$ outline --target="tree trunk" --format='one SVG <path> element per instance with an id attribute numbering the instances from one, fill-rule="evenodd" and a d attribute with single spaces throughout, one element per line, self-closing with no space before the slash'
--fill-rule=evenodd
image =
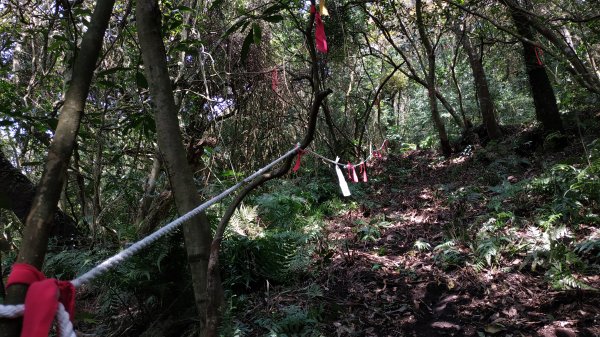
<path id="1" fill-rule="evenodd" d="M 50 232 L 50 224 L 53 218 L 63 185 L 70 157 L 72 153 L 96 64 L 102 45 L 104 34 L 112 12 L 114 0 L 98 0 L 88 29 L 83 36 L 80 50 L 74 65 L 72 80 L 65 96 L 54 138 L 49 149 L 47 161 L 30 211 L 27 218 L 20 250 L 15 262 L 30 264 L 41 270 L 47 248 L 47 243 Z M 7 288 L 7 295 L 6 304 L 16 304 L 23 303 L 28 286 L 20 285 L 15 285 Z M 3 320 L 0 329 L 0 337 L 16 337 L 20 334 L 21 320 Z"/>
<path id="2" fill-rule="evenodd" d="M 151 171 L 144 185 L 144 193 L 140 202 L 138 210 L 136 214 L 135 222 L 134 222 L 137 228 L 140 229 L 154 198 L 151 196 L 155 193 L 157 181 L 161 171 L 161 165 L 158 152 L 154 158 Z"/>
<path id="3" fill-rule="evenodd" d="M 382 32 L 385 38 L 392 46 L 401 57 L 409 71 L 399 69 L 404 75 L 420 84 L 429 90 L 428 79 L 424 79 L 420 77 L 403 49 L 396 44 L 395 40 L 390 33 L 388 29 L 384 26 L 382 22 L 365 8 L 363 6 L 363 9 L 368 16 L 372 19 Z M 434 86 L 433 88 L 435 95 L 440 101 L 446 110 L 449 112 L 453 119 L 460 128 L 464 130 L 468 129 L 468 125 L 465 125 L 463 121 L 449 103 L 438 90 Z M 433 49 L 429 40 L 427 38 L 428 45 L 433 53 Z M 392 62 L 392 63 L 396 68 L 398 66 Z M 424 27 L 422 21 L 420 25 Z M 427 55 L 429 56 L 429 51 L 427 51 Z M 437 103 L 435 109 L 437 110 Z M 438 114 L 438 120 L 439 118 L 439 111 Z M 408 34 L 406 31 L 404 34 Z M 427 74 L 427 71 L 423 71 Z M 445 128 L 443 132 L 445 134 Z M 435 69 L 435 62 L 434 67 Z"/>
<path id="4" fill-rule="evenodd" d="M 563 127 L 554 91 L 542 60 L 540 50 L 537 46 L 522 40 L 524 62 L 535 107 L 535 112 L 537 120 L 542 124 L 544 129 L 549 132 L 563 132 Z M 531 42 L 535 40 L 533 31 L 524 14 L 513 8 L 509 8 L 512 17 L 519 34 Z"/>
<path id="5" fill-rule="evenodd" d="M 496 118 L 494 103 L 490 93 L 488 84 L 481 58 L 472 45 L 469 36 L 463 31 L 457 30 L 455 33 L 460 40 L 464 49 L 468 56 L 469 63 L 473 73 L 474 83 L 483 123 L 490 139 L 496 139 L 500 138 L 502 134 Z"/>
<path id="6" fill-rule="evenodd" d="M 459 104 L 459 108 L 464 125 L 465 125 L 464 130 L 465 132 L 472 128 L 472 122 L 468 118 L 465 111 L 464 107 L 462 90 L 456 75 L 456 66 L 458 57 L 460 53 L 459 48 L 460 43 L 457 42 L 452 62 L 450 65 L 451 75 L 453 83 L 456 88 L 457 94 L 457 99 Z"/>
<path id="7" fill-rule="evenodd" d="M 417 23 L 420 37 L 427 53 L 428 65 L 428 69 L 426 75 L 426 79 L 429 103 L 433 122 L 438 132 L 442 151 L 445 157 L 449 157 L 452 151 L 445 127 L 439 113 L 436 95 L 435 72 L 435 51 L 425 31 L 425 26 L 423 21 L 422 8 L 422 0 L 416 0 L 416 5 Z"/>
<path id="8" fill-rule="evenodd" d="M 96 142 L 96 151 L 93 162 L 92 182 L 93 188 L 93 195 L 91 208 L 92 210 L 92 222 L 91 220 L 92 228 L 92 242 L 95 243 L 98 233 L 101 228 L 100 219 L 100 214 L 102 213 L 101 196 L 101 183 L 103 167 L 104 136 L 105 138 L 104 129 L 106 122 L 106 108 L 104 108 L 101 115 L 101 121 L 95 138 Z"/>
<path id="9" fill-rule="evenodd" d="M 180 132 L 177 111 L 172 90 L 167 66 L 165 49 L 161 34 L 161 13 L 156 0 L 138 0 L 136 11 L 136 21 L 146 76 L 148 80 L 154 109 L 159 148 L 163 155 L 163 164 L 168 175 L 173 191 L 178 212 L 183 215 L 200 204 L 201 199 L 195 186 L 192 172 L 188 164 Z M 207 296 L 206 288 L 207 282 L 206 278 L 211 237 L 209 222 L 205 214 L 201 213 L 183 226 L 185 244 L 191 273 L 200 331 L 204 330 L 205 323 Z"/>
<path id="10" fill-rule="evenodd" d="M 577 54 L 576 50 L 573 46 L 569 44 L 568 39 L 550 26 L 546 22 L 542 22 L 530 14 L 514 0 L 504 0 L 509 7 L 514 20 L 516 14 L 520 17 L 518 20 L 524 24 L 529 29 L 534 29 L 547 39 L 550 43 L 554 45 L 559 52 L 564 56 L 571 66 L 571 71 L 575 76 L 576 80 L 583 86 L 595 94 L 600 94 L 600 78 L 590 69 L 586 65 Z M 525 35 L 517 26 L 520 34 L 530 40 L 534 40 Z"/>
<path id="11" fill-rule="evenodd" d="M 219 262 L 219 254 L 221 245 L 226 227 L 237 208 L 248 194 L 258 187 L 268 181 L 282 176 L 288 172 L 295 157 L 288 157 L 279 168 L 271 170 L 259 176 L 252 181 L 237 194 L 234 200 L 227 208 L 223 215 L 215 232 L 215 236 L 211 246 L 208 273 L 209 276 L 208 281 L 209 300 L 207 320 L 207 327 L 205 337 L 214 337 L 218 336 L 219 311 L 220 307 L 217 295 L 220 291 Z M 307 131 L 299 147 L 304 149 L 310 145 L 315 135 L 318 113 L 320 107 L 325 99 L 332 91 L 329 89 L 316 93 L 312 103 L 307 127 Z"/>
<path id="12" fill-rule="evenodd" d="M 12 164 L 0 149 L 0 186 L 3 186 L 0 190 L 0 207 L 12 211 L 24 225 L 27 217 L 31 208 L 35 194 L 36 187 L 29 179 L 16 168 Z M 54 236 L 58 237 L 60 243 L 65 243 L 71 241 L 78 233 L 76 226 L 76 222 L 69 216 L 60 210 L 57 210 L 52 222 L 49 225 L 50 236 Z"/>

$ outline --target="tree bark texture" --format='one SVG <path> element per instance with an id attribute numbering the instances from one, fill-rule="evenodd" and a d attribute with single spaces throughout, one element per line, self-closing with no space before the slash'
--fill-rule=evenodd
<path id="1" fill-rule="evenodd" d="M 80 49 L 73 68 L 73 76 L 66 94 L 53 140 L 50 146 L 45 168 L 38 186 L 32 206 L 27 218 L 20 249 L 16 262 L 30 264 L 41 270 L 47 248 L 50 227 L 64 183 L 69 160 L 72 154 L 97 60 L 102 46 L 105 31 L 113 9 L 114 0 L 98 0 L 91 19 L 88 29 L 83 36 Z M 20 332 L 21 320 L 4 320 L 0 329 L 0 337 L 17 337 Z M 11 304 L 23 303 L 27 287 L 23 285 L 15 285 L 8 288 L 6 303 Z"/>
<path id="2" fill-rule="evenodd" d="M 566 60 L 572 67 L 567 67 L 581 85 L 590 91 L 596 94 L 600 94 L 600 77 L 591 69 L 586 65 L 578 55 L 574 47 L 568 43 L 568 39 L 549 23 L 542 20 L 524 7 L 514 0 L 502 0 L 503 3 L 510 8 L 511 14 L 514 20 L 515 14 L 519 16 L 519 20 L 531 29 L 534 29 L 547 39 Z M 525 35 L 519 30 L 519 34 L 532 41 L 529 36 Z"/>
<path id="3" fill-rule="evenodd" d="M 160 160 L 158 152 L 153 160 L 152 169 L 148 176 L 147 180 L 144 185 L 144 193 L 140 202 L 136 215 L 135 224 L 138 229 L 142 227 L 142 224 L 147 215 L 151 205 L 154 199 L 153 195 L 154 195 L 156 189 L 157 181 L 161 172 L 161 165 Z"/>
<path id="4" fill-rule="evenodd" d="M 435 51 L 426 33 L 423 19 L 422 6 L 423 8 L 422 0 L 416 0 L 416 8 L 417 22 L 419 34 L 423 44 L 426 50 L 428 62 L 428 69 L 426 73 L 426 79 L 429 103 L 433 122 L 438 133 L 440 141 L 442 153 L 448 158 L 451 154 L 452 150 L 444 124 L 441 119 L 437 104 L 435 77 Z"/>
<path id="5" fill-rule="evenodd" d="M 238 193 L 223 215 L 215 232 L 215 237 L 211 244 L 209 265 L 208 270 L 208 283 L 209 301 L 207 317 L 207 327 L 205 337 L 214 337 L 218 336 L 218 330 L 220 311 L 219 313 L 220 305 L 218 296 L 220 288 L 219 265 L 219 254 L 221 245 L 226 227 L 237 208 L 248 194 L 258 187 L 268 181 L 282 176 L 288 172 L 295 158 L 292 156 L 287 158 L 281 166 L 261 175 L 251 182 Z M 307 127 L 307 131 L 299 146 L 302 150 L 309 146 L 313 139 L 316 131 L 317 120 L 319 109 L 325 99 L 332 91 L 328 89 L 317 93 L 312 103 Z"/>
<path id="6" fill-rule="evenodd" d="M 22 173 L 5 157 L 4 153 L 0 149 L 0 186 L 3 186 L 0 190 L 0 207 L 12 211 L 23 224 L 24 224 L 31 208 L 35 194 L 36 188 L 29 178 Z M 65 243 L 73 239 L 77 234 L 76 222 L 69 216 L 60 210 L 57 210 L 52 222 L 50 222 L 49 227 L 50 236 L 55 236 L 59 239 L 59 243 Z"/>
<path id="7" fill-rule="evenodd" d="M 165 49 L 161 34 L 161 14 L 157 0 L 138 0 L 136 11 L 136 21 L 146 76 L 148 80 L 156 124 L 159 148 L 162 154 L 163 164 L 168 176 L 173 192 L 178 212 L 183 215 L 199 205 L 202 201 L 195 185 L 192 172 L 188 164 L 179 126 L 178 113 L 175 103 L 167 66 Z M 211 238 L 210 225 L 205 213 L 202 213 L 183 225 L 184 238 L 191 274 L 196 306 L 198 312 L 200 331 L 204 330 L 205 323 L 207 296 L 206 287 L 207 283 L 206 279 Z"/>
<path id="8" fill-rule="evenodd" d="M 563 127 L 554 90 L 547 73 L 540 54 L 541 50 L 532 43 L 522 40 L 524 62 L 535 107 L 536 118 L 542 125 L 545 130 L 549 132 L 563 132 Z M 512 17 L 519 34 L 530 41 L 534 41 L 535 37 L 532 28 L 523 13 L 513 8 L 509 8 Z"/>
<path id="9" fill-rule="evenodd" d="M 482 61 L 472 44 L 471 41 L 466 32 L 456 32 L 457 36 L 461 41 L 463 47 L 468 56 L 469 64 L 472 70 L 475 88 L 476 91 L 483 123 L 486 129 L 489 138 L 493 140 L 501 137 L 502 133 L 496 118 L 494 103 L 490 93 L 488 83 Z"/>

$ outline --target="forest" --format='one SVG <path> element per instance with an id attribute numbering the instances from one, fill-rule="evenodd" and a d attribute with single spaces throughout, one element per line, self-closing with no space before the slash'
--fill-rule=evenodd
<path id="1" fill-rule="evenodd" d="M 0 337 L 233 336 L 507 336 L 600 336 L 600 6 L 597 0 L 96 0 L 0 0 Z"/>

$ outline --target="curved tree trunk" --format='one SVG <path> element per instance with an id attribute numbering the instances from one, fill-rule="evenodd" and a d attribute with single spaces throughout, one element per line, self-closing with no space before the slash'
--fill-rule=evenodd
<path id="1" fill-rule="evenodd" d="M 524 62 L 535 107 L 535 112 L 537 120 L 542 124 L 544 129 L 549 132 L 563 132 L 563 126 L 559 111 L 555 94 L 539 52 L 538 47 L 529 42 L 522 40 Z M 509 8 L 512 17 L 519 34 L 530 41 L 535 41 L 534 33 L 524 14 L 513 8 Z"/>
<path id="2" fill-rule="evenodd" d="M 0 190 L 0 208 L 11 210 L 24 225 L 27 217 L 31 208 L 35 194 L 36 188 L 34 184 L 5 157 L 4 153 L 0 149 L 0 186 L 3 186 Z M 49 235 L 58 237 L 59 242 L 67 242 L 74 238 L 78 232 L 75 221 L 69 216 L 60 210 L 57 210 L 52 222 L 49 225 Z"/>
<path id="3" fill-rule="evenodd" d="M 208 274 L 208 292 L 210 292 L 208 309 L 206 337 L 214 337 L 218 336 L 219 313 L 220 308 L 217 295 L 220 289 L 219 264 L 219 254 L 221 245 L 226 227 L 237 208 L 248 194 L 258 187 L 270 180 L 281 177 L 288 172 L 295 157 L 288 157 L 286 161 L 277 169 L 270 170 L 253 180 L 236 195 L 234 200 L 228 207 L 224 213 L 215 232 L 215 237 L 211 244 Z M 318 113 L 320 107 L 325 99 L 332 91 L 329 89 L 323 91 L 317 92 L 311 106 L 306 134 L 299 147 L 304 149 L 310 145 L 315 135 Z"/>
<path id="4" fill-rule="evenodd" d="M 102 46 L 105 31 L 113 9 L 114 0 L 98 0 L 91 19 L 89 27 L 83 36 L 80 49 L 73 68 L 73 76 L 65 96 L 54 138 L 49 149 L 47 161 L 30 211 L 27 218 L 20 249 L 16 262 L 30 264 L 41 270 L 47 248 L 48 239 L 50 232 L 50 224 L 54 216 L 63 186 L 69 161 L 72 154 L 97 60 Z M 18 284 L 8 287 L 7 292 L 6 304 L 12 304 L 23 303 L 27 289 L 25 285 Z M 0 329 L 0 337 L 16 337 L 20 334 L 21 320 L 3 320 Z"/>
<path id="5" fill-rule="evenodd" d="M 146 76 L 148 80 L 154 110 L 159 148 L 162 154 L 163 164 L 168 176 L 173 192 L 178 212 L 184 214 L 198 206 L 202 201 L 195 184 L 192 171 L 186 158 L 186 152 L 182 141 L 176 107 L 166 61 L 166 53 L 161 34 L 161 14 L 157 0 L 138 0 L 136 11 L 136 21 Z M 210 225 L 204 212 L 197 216 L 183 225 L 184 238 L 191 274 L 200 331 L 204 331 L 207 303 L 206 279 L 211 238 Z"/>
<path id="6" fill-rule="evenodd" d="M 470 66 L 472 70 L 475 88 L 476 91 L 483 123 L 490 139 L 496 139 L 500 138 L 502 134 L 496 118 L 494 103 L 490 93 L 489 88 L 482 61 L 472 44 L 470 39 L 464 31 L 462 32 L 459 30 L 455 32 L 460 40 L 464 49 L 467 54 Z"/>

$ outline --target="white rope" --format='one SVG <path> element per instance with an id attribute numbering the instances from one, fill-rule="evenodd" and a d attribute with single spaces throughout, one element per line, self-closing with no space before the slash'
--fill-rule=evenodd
<path id="1" fill-rule="evenodd" d="M 58 323 L 59 335 L 61 337 L 77 337 L 72 324 L 70 318 L 69 314 L 62 303 L 58 303 L 58 309 L 56 315 L 57 325 Z M 22 317 L 25 311 L 25 306 L 22 304 L 18 305 L 0 305 L 0 317 L 5 318 L 15 318 Z"/>
<path id="2" fill-rule="evenodd" d="M 307 148 L 304 151 L 331 164 L 344 168 L 348 166 L 348 164 L 344 164 L 330 159 L 323 156 Z M 371 151 L 369 155 L 364 159 L 360 162 L 356 164 L 349 164 L 353 167 L 357 167 L 362 165 L 372 159 L 375 151 Z M 385 140 L 382 144 L 376 151 L 382 151 L 386 143 L 386 141 Z"/>
<path id="3" fill-rule="evenodd" d="M 176 219 L 117 254 L 107 259 L 84 274 L 71 281 L 74 287 L 78 288 L 110 270 L 134 255 L 144 248 L 150 245 L 162 237 L 224 198 L 242 186 L 268 170 L 286 158 L 298 152 L 299 147 L 298 144 L 295 148 L 287 152 L 269 164 L 260 169 L 240 182 L 225 190 L 216 196 Z M 61 337 L 76 337 L 69 314 L 65 309 L 63 304 L 59 303 L 57 314 L 57 322 Z M 5 318 L 16 318 L 22 316 L 25 310 L 24 305 L 0 305 L 0 317 Z M 309 149 L 304 150 L 325 161 L 338 166 L 345 167 L 348 166 L 329 159 Z M 355 167 L 362 165 L 373 157 L 372 151 L 367 158 L 357 164 L 350 164 Z M 385 142 L 379 148 L 379 150 L 383 149 Z"/>
<path id="4" fill-rule="evenodd" d="M 77 278 L 71 281 L 74 287 L 78 288 L 103 274 L 131 257 L 163 236 L 171 232 L 178 227 L 221 200 L 245 184 L 251 181 L 291 155 L 297 153 L 299 149 L 299 144 L 295 148 L 287 152 L 269 164 L 260 169 L 240 182 L 225 190 L 216 196 L 166 225 L 117 254 L 111 257 Z M 61 337 L 76 337 L 69 315 L 62 304 L 60 302 L 57 313 L 57 322 Z M 0 305 L 0 318 L 15 318 L 23 316 L 26 307 L 22 305 Z M 305 151 L 329 163 L 345 168 L 348 164 L 342 164 L 327 158 L 309 149 L 305 149 Z M 349 164 L 354 167 L 359 166 L 370 160 L 373 156 L 374 151 L 371 151 L 367 158 L 357 164 Z M 385 142 L 379 148 L 381 151 L 385 145 Z"/>
<path id="5" fill-rule="evenodd" d="M 252 180 L 277 164 L 289 156 L 294 154 L 298 151 L 298 147 L 296 147 L 264 167 L 260 169 L 240 182 L 227 189 L 218 195 L 178 218 L 122 251 L 101 263 L 86 273 L 71 281 L 74 287 L 77 288 L 110 270 L 157 240 L 161 237 L 169 233 L 185 222 L 197 215 L 224 198 L 236 190 L 244 184 Z"/>
<path id="6" fill-rule="evenodd" d="M 77 288 L 99 276 L 121 263 L 160 238 L 208 208 L 236 190 L 246 183 L 251 181 L 291 155 L 295 154 L 298 150 L 298 145 L 296 147 L 257 171 L 240 182 L 227 189 L 211 199 L 178 218 L 117 254 L 106 260 L 79 277 L 71 281 L 74 287 Z M 60 337 L 77 337 L 72 324 L 69 314 L 62 303 L 59 303 L 56 318 Z M 0 318 L 15 318 L 23 316 L 26 307 L 22 304 L 20 305 L 0 305 Z"/>
<path id="7" fill-rule="evenodd" d="M 5 318 L 15 318 L 20 317 L 23 315 L 25 306 L 22 304 L 18 305 L 0 305 L 0 317 Z"/>
<path id="8" fill-rule="evenodd" d="M 66 310 L 63 304 L 59 302 L 56 317 L 58 327 L 59 335 L 61 337 L 77 337 L 72 324 L 69 313 Z"/>

